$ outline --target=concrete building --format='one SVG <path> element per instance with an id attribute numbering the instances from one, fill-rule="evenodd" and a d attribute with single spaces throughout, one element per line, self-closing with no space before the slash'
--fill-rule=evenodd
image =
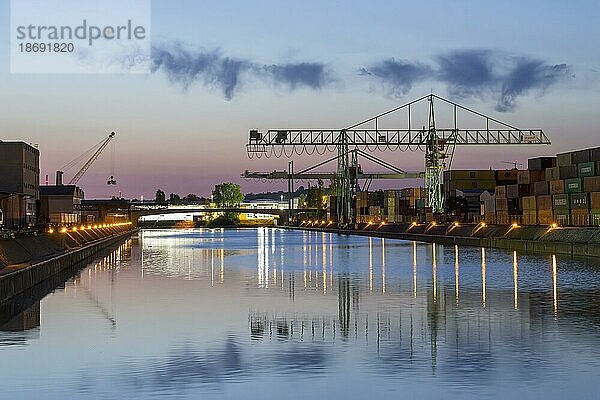
<path id="1" fill-rule="evenodd" d="M 37 202 L 39 198 L 39 150 L 24 142 L 0 142 L 0 207 L 3 211 L 4 219 L 4 228 L 17 229 L 35 225 L 37 218 Z"/>
<path id="2" fill-rule="evenodd" d="M 84 197 L 84 193 L 82 189 L 74 185 L 49 185 L 40 187 L 40 222 L 44 223 L 61 224 L 69 224 L 87 222 L 82 220 L 80 206 Z"/>

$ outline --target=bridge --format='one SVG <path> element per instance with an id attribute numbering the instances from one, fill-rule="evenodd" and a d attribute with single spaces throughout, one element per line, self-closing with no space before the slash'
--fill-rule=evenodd
<path id="1" fill-rule="evenodd" d="M 200 213 L 204 214 L 215 213 L 262 214 L 273 215 L 279 218 L 288 217 L 290 212 L 287 208 L 283 209 L 279 208 L 252 208 L 247 206 L 227 207 L 210 207 L 198 204 L 186 205 L 171 205 L 166 203 L 148 202 L 140 203 L 122 199 L 107 199 L 103 200 L 83 200 L 81 204 L 75 206 L 75 210 L 96 214 L 98 221 L 105 221 L 107 216 L 118 214 L 126 218 L 136 227 L 140 218 L 144 216 L 170 214 L 185 214 Z M 304 208 L 296 210 L 291 210 L 294 214 L 313 211 L 317 211 L 317 208 Z"/>
<path id="2" fill-rule="evenodd" d="M 136 226 L 140 217 L 152 215 L 177 214 L 183 214 L 202 213 L 206 214 L 211 213 L 218 213 L 257 214 L 264 214 L 273 215 L 277 217 L 282 217 L 286 215 L 288 211 L 287 209 L 263 209 L 253 208 L 231 207 L 233 208 L 219 207 L 212 208 L 204 207 L 187 207 L 167 206 L 145 207 L 145 205 L 140 205 L 132 204 L 129 211 L 129 217 L 131 222 Z"/>
<path id="3" fill-rule="evenodd" d="M 289 210 L 277 208 L 259 208 L 237 207 L 209 207 L 198 205 L 171 205 L 164 203 L 133 203 L 126 200 L 116 199 L 112 200 L 85 200 L 76 208 L 80 211 L 94 212 L 98 214 L 98 220 L 104 220 L 108 214 L 118 214 L 125 215 L 136 226 L 141 216 L 170 214 L 215 213 L 223 213 L 228 212 L 232 213 L 259 214 L 263 214 L 274 215 L 280 218 L 288 214 Z"/>

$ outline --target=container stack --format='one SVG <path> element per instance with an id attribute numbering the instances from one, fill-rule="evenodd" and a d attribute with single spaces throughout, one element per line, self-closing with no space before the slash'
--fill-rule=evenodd
<path id="1" fill-rule="evenodd" d="M 600 170 L 600 148 L 595 148 L 557 154 L 557 157 L 541 157 L 530 159 L 528 163 L 528 172 L 519 172 L 519 184 L 525 184 L 529 174 L 529 194 L 522 198 L 523 206 L 523 223 L 545 225 L 555 222 L 561 225 L 571 225 L 576 226 L 599 225 L 600 221 L 600 209 L 595 207 L 600 207 Z M 535 211 L 536 216 L 535 223 L 533 216 Z"/>
<path id="2" fill-rule="evenodd" d="M 443 180 L 445 197 L 447 198 L 456 196 L 456 191 L 458 190 L 463 192 L 469 190 L 486 190 L 493 192 L 496 186 L 496 171 L 490 170 L 450 170 L 444 172 Z"/>
<path id="3" fill-rule="evenodd" d="M 356 206 L 355 211 L 356 209 L 357 222 L 364 222 L 368 216 L 368 192 L 359 192 L 356 196 Z"/>
<path id="4" fill-rule="evenodd" d="M 600 147 L 558 154 L 554 157 L 539 157 L 528 159 L 527 170 L 452 170 L 443 172 L 443 190 L 446 199 L 456 196 L 461 196 L 467 199 L 469 207 L 468 218 L 474 218 L 472 214 L 474 208 L 476 216 L 490 223 L 507 224 L 518 222 L 528 225 L 549 225 L 555 222 L 564 226 L 570 225 L 577 226 L 600 225 Z M 355 202 L 357 222 L 404 222 L 412 220 L 418 215 L 425 216 L 427 221 L 436 218 L 427 207 L 427 192 L 422 188 L 403 188 L 405 189 L 358 193 Z M 333 195 L 329 207 L 332 218 L 338 218 Z"/>

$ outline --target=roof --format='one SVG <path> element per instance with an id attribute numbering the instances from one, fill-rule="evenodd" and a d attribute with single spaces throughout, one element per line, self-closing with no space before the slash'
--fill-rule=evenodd
<path id="1" fill-rule="evenodd" d="M 80 188 L 75 185 L 41 185 L 39 189 L 40 192 L 40 196 L 79 196 L 83 197 L 83 192 Z"/>
<path id="2" fill-rule="evenodd" d="M 39 150 L 35 144 L 35 146 L 25 142 L 21 141 L 6 141 L 0 140 L 0 146 L 7 147 L 23 147 L 34 153 L 39 155 Z"/>

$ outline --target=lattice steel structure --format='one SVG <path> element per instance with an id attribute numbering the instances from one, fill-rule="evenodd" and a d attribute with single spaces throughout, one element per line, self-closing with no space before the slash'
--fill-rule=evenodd
<path id="1" fill-rule="evenodd" d="M 353 190 L 350 175 L 355 162 L 350 149 L 378 150 L 425 151 L 425 183 L 428 193 L 429 204 L 435 212 L 443 212 L 443 197 L 441 187 L 443 170 L 451 165 L 456 145 L 549 145 L 551 142 L 541 129 L 521 129 L 448 100 L 434 94 L 430 94 L 360 122 L 344 129 L 272 129 L 262 132 L 255 130 L 250 130 L 247 151 L 250 157 L 273 156 L 290 158 L 294 155 L 310 154 L 323 154 L 328 151 L 337 151 L 337 175 L 340 192 L 338 207 L 347 223 L 351 221 L 350 203 Z M 453 127 L 436 127 L 434 100 L 452 107 Z M 428 125 L 413 129 L 411 114 L 414 105 L 428 101 L 429 113 Z M 406 112 L 406 128 L 394 129 L 380 129 L 379 125 L 381 118 L 401 112 Z M 458 115 L 461 111 L 478 120 L 483 126 L 468 129 L 458 127 Z"/>

